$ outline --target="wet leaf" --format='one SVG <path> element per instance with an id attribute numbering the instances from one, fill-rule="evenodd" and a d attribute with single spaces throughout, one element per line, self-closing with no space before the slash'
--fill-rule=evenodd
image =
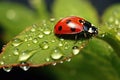
<path id="1" fill-rule="evenodd" d="M 23 66 L 23 67 L 25 71 L 26 69 L 25 65 L 30 66 L 42 66 L 46 65 L 51 64 L 55 65 L 63 60 L 64 60 L 68 59 L 74 55 L 77 55 L 82 48 L 86 45 L 87 41 L 88 40 L 79 40 L 75 45 L 75 40 L 68 40 L 61 38 L 56 37 L 53 32 L 53 30 L 55 23 L 59 20 L 53 21 L 53 20 L 48 21 L 42 20 L 44 21 L 39 24 L 32 25 L 32 26 L 28 28 L 20 34 L 17 36 L 12 40 L 3 48 L 3 52 L 0 55 L 0 67 L 6 66 L 4 67 L 15 66 Z"/>
<path id="2" fill-rule="evenodd" d="M 120 47 L 120 14 L 119 16 L 120 12 L 120 5 L 115 5 L 107 9 L 103 16 L 103 21 L 104 21 L 100 28 L 100 33 L 99 38 L 104 40 L 110 44 L 115 51 L 118 56 L 120 56 L 120 51 L 119 53 Z"/>

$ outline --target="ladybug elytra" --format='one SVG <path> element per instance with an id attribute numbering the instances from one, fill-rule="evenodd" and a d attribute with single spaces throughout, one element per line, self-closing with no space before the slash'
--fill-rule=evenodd
<path id="1" fill-rule="evenodd" d="M 89 22 L 82 18 L 74 16 L 72 16 L 64 18 L 59 21 L 58 22 L 55 26 L 54 28 L 54 32 L 57 37 L 61 37 L 69 39 L 80 39 L 81 37 L 88 38 L 92 38 L 90 37 L 94 36 L 98 34 L 98 29 Z"/>

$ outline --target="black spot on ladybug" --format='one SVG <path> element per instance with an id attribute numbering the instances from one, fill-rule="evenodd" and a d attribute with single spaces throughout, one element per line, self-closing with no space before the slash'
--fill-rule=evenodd
<path id="1" fill-rule="evenodd" d="M 71 22 L 71 20 L 67 20 L 66 23 L 67 24 Z"/>
<path id="2" fill-rule="evenodd" d="M 75 28 L 71 28 L 71 31 L 74 32 L 75 32 L 76 29 Z"/>
<path id="3" fill-rule="evenodd" d="M 83 20 L 79 20 L 80 23 L 84 23 L 84 21 Z"/>
<path id="4" fill-rule="evenodd" d="M 62 26 L 59 26 L 58 29 L 60 32 L 62 30 Z"/>

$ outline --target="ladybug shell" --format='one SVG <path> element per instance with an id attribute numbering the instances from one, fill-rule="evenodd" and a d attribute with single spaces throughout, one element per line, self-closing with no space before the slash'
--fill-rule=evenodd
<path id="1" fill-rule="evenodd" d="M 85 19 L 77 17 L 73 16 L 70 16 L 72 17 L 67 17 L 62 19 L 55 25 L 54 29 L 54 33 L 57 34 L 75 34 L 79 33 L 83 31 L 83 26 L 85 26 L 81 23 L 80 22 L 80 21 Z"/>

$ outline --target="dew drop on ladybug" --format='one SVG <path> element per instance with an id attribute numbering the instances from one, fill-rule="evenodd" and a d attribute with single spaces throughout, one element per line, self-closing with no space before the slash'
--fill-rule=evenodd
<path id="1" fill-rule="evenodd" d="M 82 18 L 74 16 L 72 16 L 64 18 L 57 22 L 57 23 L 54 28 L 54 34 L 58 37 L 60 37 L 68 39 L 76 39 L 77 36 L 77 39 L 84 38 L 90 38 L 97 35 L 98 33 L 98 29 L 89 22 Z"/>

